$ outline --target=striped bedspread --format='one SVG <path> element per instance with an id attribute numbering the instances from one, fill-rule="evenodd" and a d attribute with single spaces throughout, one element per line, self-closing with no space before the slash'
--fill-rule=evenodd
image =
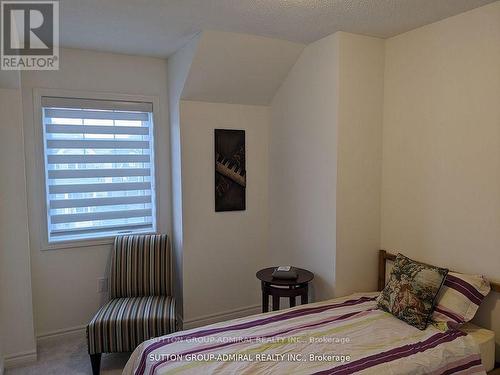
<path id="1" fill-rule="evenodd" d="M 135 350 L 125 368 L 124 374 L 273 374 L 462 374 L 485 373 L 480 359 L 479 350 L 472 338 L 457 330 L 442 332 L 431 325 L 423 332 L 376 308 L 376 293 L 363 293 L 279 311 L 253 316 L 180 332 L 144 342 Z"/>

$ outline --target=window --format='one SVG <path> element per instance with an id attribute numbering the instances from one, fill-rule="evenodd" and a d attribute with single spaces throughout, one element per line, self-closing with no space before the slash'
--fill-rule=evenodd
<path id="1" fill-rule="evenodd" d="M 153 110 L 152 103 L 48 97 L 44 95 L 41 99 L 43 123 L 48 242 L 53 243 L 62 241 L 108 237 L 120 234 L 143 232 L 152 232 L 156 230 L 153 138 Z"/>

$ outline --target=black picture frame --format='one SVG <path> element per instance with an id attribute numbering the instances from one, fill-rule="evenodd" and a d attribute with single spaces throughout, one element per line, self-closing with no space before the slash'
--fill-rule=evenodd
<path id="1" fill-rule="evenodd" d="M 214 188 L 215 204 L 215 211 L 217 212 L 246 210 L 246 155 L 245 130 L 221 129 L 214 129 L 214 147 L 215 153 L 214 164 L 215 184 Z"/>

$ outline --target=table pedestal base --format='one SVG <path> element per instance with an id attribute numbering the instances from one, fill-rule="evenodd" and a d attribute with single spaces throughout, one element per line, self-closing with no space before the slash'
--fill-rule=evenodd
<path id="1" fill-rule="evenodd" d="M 278 287 L 271 284 L 267 282 L 261 281 L 262 295 L 262 312 L 264 313 L 269 311 L 269 296 L 272 296 L 272 307 L 273 311 L 279 310 L 280 306 L 280 298 L 282 297 L 289 298 L 290 307 L 296 307 L 296 297 L 300 296 L 301 304 L 308 304 L 308 283 L 300 284 L 292 286 L 287 287 Z"/>

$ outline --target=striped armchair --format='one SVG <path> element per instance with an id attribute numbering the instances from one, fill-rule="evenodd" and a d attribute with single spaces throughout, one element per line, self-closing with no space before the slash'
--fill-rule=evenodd
<path id="1" fill-rule="evenodd" d="M 172 294 L 172 264 L 168 237 L 164 235 L 134 235 L 116 237 L 111 259 L 110 282 L 110 301 L 100 308 L 87 327 L 88 350 L 90 355 L 93 374 L 99 374 L 100 368 L 101 353 L 126 352 L 133 351 L 142 341 L 155 337 L 174 332 L 176 328 L 175 300 Z"/>

